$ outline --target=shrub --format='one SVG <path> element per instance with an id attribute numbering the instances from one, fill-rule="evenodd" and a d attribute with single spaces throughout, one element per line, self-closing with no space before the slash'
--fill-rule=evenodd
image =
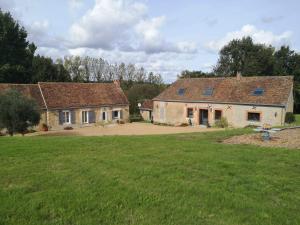
<path id="1" fill-rule="evenodd" d="M 73 130 L 73 127 L 69 126 L 65 127 L 64 126 L 64 130 Z"/>
<path id="2" fill-rule="evenodd" d="M 228 126 L 228 122 L 226 118 L 224 117 L 221 118 L 221 119 L 215 122 L 215 126 L 221 128 L 227 128 Z"/>
<path id="3" fill-rule="evenodd" d="M 48 131 L 49 130 L 47 125 L 44 123 L 43 123 L 41 127 L 41 130 L 44 131 Z"/>
<path id="4" fill-rule="evenodd" d="M 9 135 L 13 136 L 12 135 L 17 132 L 23 135 L 26 133 L 28 128 L 39 124 L 40 119 L 40 115 L 37 103 L 35 101 L 24 96 L 16 90 L 12 89 L 5 92 L 4 94 L 0 95 L 0 124 L 2 128 L 6 128 Z"/>
<path id="5" fill-rule="evenodd" d="M 143 121 L 143 117 L 142 119 L 141 115 L 137 114 L 133 114 L 135 115 L 130 115 L 130 119 L 129 117 L 130 121 L 131 122 L 138 122 Z"/>
<path id="6" fill-rule="evenodd" d="M 291 112 L 287 112 L 285 116 L 285 122 L 289 124 L 290 124 L 294 122 L 295 122 L 295 115 Z"/>

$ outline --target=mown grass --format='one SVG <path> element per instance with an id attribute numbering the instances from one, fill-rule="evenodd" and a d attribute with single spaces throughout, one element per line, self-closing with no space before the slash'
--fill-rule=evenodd
<path id="1" fill-rule="evenodd" d="M 180 225 L 195 224 L 230 225 L 245 224 L 252 225 L 285 224 L 296 225 L 300 223 L 300 151 L 294 150 L 265 148 L 246 145 L 226 145 L 218 142 L 226 137 L 243 132 L 242 129 L 222 132 L 152 136 L 116 137 L 0 137 L 0 225 L 16 224 L 21 225 L 33 224 L 37 225 L 50 224 L 82 225 L 117 224 L 159 225 L 176 224 Z"/>

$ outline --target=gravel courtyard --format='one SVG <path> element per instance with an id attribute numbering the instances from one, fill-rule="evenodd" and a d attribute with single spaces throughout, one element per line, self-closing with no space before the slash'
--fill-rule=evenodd
<path id="1" fill-rule="evenodd" d="M 93 136 L 116 135 L 144 135 L 167 134 L 183 133 L 200 132 L 207 132 L 219 130 L 223 130 L 218 128 L 203 128 L 198 126 L 192 127 L 179 127 L 165 126 L 155 125 L 148 123 L 129 123 L 125 124 L 111 124 L 103 126 L 95 126 L 79 128 L 76 128 L 72 130 L 53 131 L 43 132 L 36 132 L 31 135 L 54 136 Z"/>

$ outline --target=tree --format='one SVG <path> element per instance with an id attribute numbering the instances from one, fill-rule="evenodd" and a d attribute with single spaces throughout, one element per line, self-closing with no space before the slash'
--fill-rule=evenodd
<path id="1" fill-rule="evenodd" d="M 231 41 L 220 50 L 218 62 L 214 69 L 214 73 L 218 75 L 225 76 L 230 76 L 234 75 L 238 72 L 240 72 L 244 75 L 260 76 L 261 75 L 273 75 L 274 71 L 274 65 L 273 56 L 275 49 L 270 46 L 266 46 L 262 44 L 254 44 L 251 37 L 245 37 L 240 40 L 239 39 L 235 39 Z"/>
<path id="2" fill-rule="evenodd" d="M 178 74 L 178 78 L 194 78 L 213 77 L 216 75 L 213 73 L 208 73 L 201 71 L 194 71 L 184 70 L 184 72 L 183 70 L 179 76 Z"/>
<path id="3" fill-rule="evenodd" d="M 12 136 L 16 132 L 20 133 L 24 135 L 28 128 L 39 124 L 40 118 L 40 113 L 39 113 L 37 104 L 34 100 L 24 97 L 19 91 L 12 89 L 5 92 L 4 94 L 0 95 L 0 123 L 2 127 L 7 129 L 8 133 Z"/>
<path id="4" fill-rule="evenodd" d="M 61 62 L 59 60 L 57 64 L 53 63 L 53 60 L 50 58 L 38 55 L 33 58 L 32 65 L 32 77 L 31 81 L 32 83 L 43 82 L 63 82 L 70 81 L 71 79 L 69 74 L 63 66 Z"/>
<path id="5" fill-rule="evenodd" d="M 130 112 L 131 114 L 135 114 L 139 113 L 139 110 L 137 104 L 145 99 L 151 99 L 155 97 L 163 91 L 165 87 L 165 85 L 145 84 L 139 84 L 141 83 L 133 85 L 127 92 L 127 96 L 130 104 Z"/>
<path id="6" fill-rule="evenodd" d="M 18 22 L 13 19 L 10 13 L 6 12 L 7 13 L 2 12 L 0 8 L 0 73 L 0 83 L 30 83 L 31 79 L 32 60 L 36 49 L 35 45 L 31 43 L 31 44 L 26 40 L 27 36 L 27 33 L 24 28 L 19 25 Z"/>

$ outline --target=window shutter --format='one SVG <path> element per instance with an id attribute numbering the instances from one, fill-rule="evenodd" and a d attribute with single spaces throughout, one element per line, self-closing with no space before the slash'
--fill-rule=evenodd
<path id="1" fill-rule="evenodd" d="M 89 123 L 95 123 L 96 122 L 95 119 L 95 111 L 89 111 Z"/>
<path id="2" fill-rule="evenodd" d="M 59 124 L 62 125 L 64 121 L 64 115 L 62 111 L 59 111 Z"/>
<path id="3" fill-rule="evenodd" d="M 74 124 L 76 123 L 75 112 L 74 110 L 71 110 L 71 123 Z"/>
<path id="4" fill-rule="evenodd" d="M 120 119 L 123 119 L 123 110 L 120 110 Z"/>

